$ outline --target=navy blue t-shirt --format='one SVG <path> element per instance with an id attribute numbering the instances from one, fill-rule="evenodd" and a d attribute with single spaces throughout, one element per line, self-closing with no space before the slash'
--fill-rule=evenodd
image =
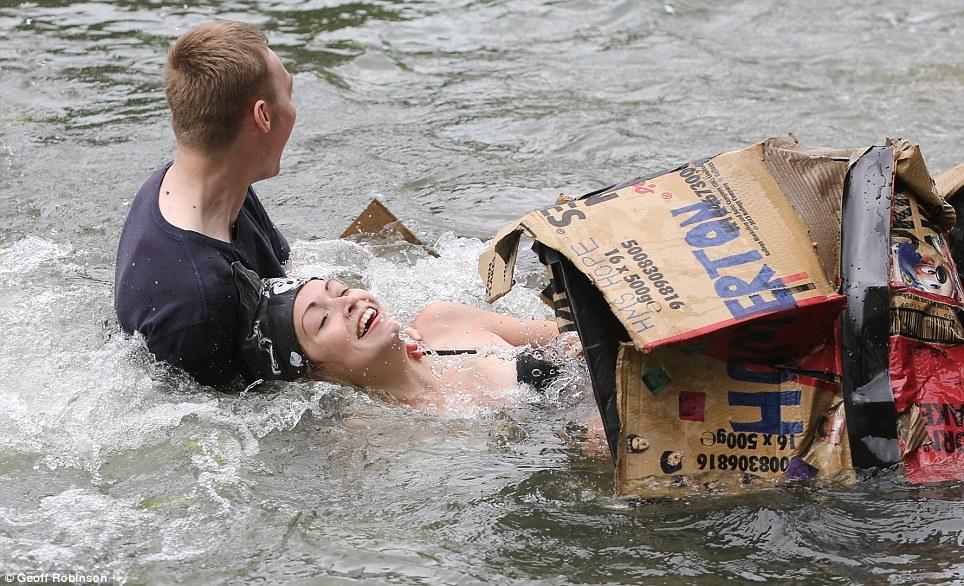
<path id="1" fill-rule="evenodd" d="M 159 188 L 170 163 L 150 177 L 133 200 L 119 242 L 115 273 L 114 302 L 120 324 L 129 334 L 138 331 L 144 335 L 149 349 L 159 359 L 182 368 L 202 384 L 220 386 L 233 382 L 239 375 L 250 380 L 238 351 L 241 334 L 238 318 L 238 299 L 231 263 L 238 261 L 264 278 L 285 276 L 283 265 L 290 253 L 287 241 L 274 226 L 251 188 L 236 220 L 232 244 L 191 231 L 177 228 L 165 220 L 159 209 Z"/>

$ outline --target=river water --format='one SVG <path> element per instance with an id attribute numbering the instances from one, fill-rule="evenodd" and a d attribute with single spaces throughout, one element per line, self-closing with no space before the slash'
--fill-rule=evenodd
<path id="1" fill-rule="evenodd" d="M 219 16 L 261 25 L 294 77 L 299 119 L 278 177 L 257 186 L 265 205 L 294 246 L 296 272 L 334 274 L 367 285 L 407 318 L 431 297 L 481 304 L 475 264 L 484 239 L 526 211 L 551 204 L 558 193 L 578 193 L 791 131 L 808 144 L 855 147 L 899 135 L 919 143 L 933 172 L 964 160 L 960 139 L 964 125 L 964 6 L 955 0 L 914 3 L 635 1 L 574 0 L 222 1 L 195 5 L 127 0 L 115 2 L 0 1 L 0 571 L 66 569 L 107 572 L 120 584 L 333 583 L 660 583 L 787 582 L 942 583 L 964 579 L 964 484 L 916 487 L 889 472 L 851 486 L 798 486 L 739 496 L 631 503 L 614 499 L 611 463 L 587 453 L 578 437 L 593 408 L 585 372 L 573 362 L 562 386 L 541 399 L 524 393 L 506 410 L 432 418 L 327 384 L 288 384 L 239 397 L 205 390 L 150 360 L 141 343 L 119 333 L 110 302 L 115 246 L 128 204 L 142 181 L 174 152 L 160 78 L 169 42 L 188 27 Z M 441 254 L 436 259 L 410 249 L 339 242 L 335 238 L 372 196 L 378 196 Z M 496 309 L 536 317 L 549 315 L 537 297 L 542 271 L 530 254 L 521 260 L 520 284 Z"/>

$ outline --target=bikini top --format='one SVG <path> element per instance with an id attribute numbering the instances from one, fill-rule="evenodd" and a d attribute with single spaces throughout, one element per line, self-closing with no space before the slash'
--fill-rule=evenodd
<path id="1" fill-rule="evenodd" d="M 522 384 L 526 384 L 541 392 L 545 391 L 559 372 L 557 366 L 550 361 L 540 357 L 532 350 L 526 350 L 516 356 L 516 365 L 517 381 Z M 479 350 L 471 349 L 449 349 L 433 350 L 429 349 L 424 351 L 425 355 L 447 356 L 454 355 L 477 354 Z"/>

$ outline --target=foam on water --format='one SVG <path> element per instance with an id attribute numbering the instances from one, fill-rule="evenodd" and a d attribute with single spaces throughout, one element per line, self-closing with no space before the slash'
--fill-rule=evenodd
<path id="1" fill-rule="evenodd" d="M 237 467 L 258 450 L 258 438 L 276 430 L 291 429 L 309 408 L 313 397 L 297 387 L 273 395 L 270 401 L 239 402 L 236 398 L 203 391 L 185 375 L 152 362 L 139 336 L 129 337 L 119 332 L 112 312 L 110 287 L 106 283 L 83 278 L 82 255 L 69 245 L 29 236 L 0 252 L 0 318 L 6 330 L 0 340 L 0 414 L 0 449 L 8 460 L 30 458 L 34 468 L 41 466 L 51 470 L 63 467 L 86 471 L 96 485 L 101 481 L 100 470 L 113 456 L 168 443 L 180 427 L 194 428 L 192 443 L 200 449 L 191 459 L 199 474 L 199 486 L 213 494 L 218 485 L 236 483 Z M 216 461 L 217 472 L 212 472 L 211 462 Z M 218 442 L 219 433 L 229 438 Z"/>
<path id="2" fill-rule="evenodd" d="M 325 393 L 345 392 L 323 382 L 276 386 L 273 393 L 250 392 L 240 397 L 202 391 L 185 375 L 152 361 L 139 336 L 129 337 L 119 332 L 112 314 L 109 288 L 106 283 L 83 279 L 82 257 L 68 244 L 29 236 L 0 252 L 0 313 L 7 334 L 0 338 L 0 375 L 6 383 L 0 387 L 0 423 L 7 432 L 0 434 L 0 448 L 8 455 L 30 456 L 36 465 L 53 470 L 64 466 L 88 472 L 95 483 L 100 482 L 100 468 L 114 455 L 168 443 L 178 429 L 188 425 L 192 464 L 198 475 L 198 486 L 215 499 L 219 488 L 238 485 L 241 466 L 258 452 L 258 440 L 271 432 L 293 429 Z M 482 290 L 475 271 L 482 242 L 446 234 L 435 243 L 438 258 L 420 252 L 411 265 L 378 256 L 380 249 L 347 241 L 294 242 L 293 253 L 297 261 L 291 273 L 301 276 L 337 277 L 372 290 L 402 320 L 410 320 L 428 300 L 444 299 L 481 305 Z M 545 319 L 549 312 L 532 290 L 518 287 L 496 306 L 496 310 Z M 450 414 L 471 417 L 492 412 L 473 405 L 464 395 L 452 394 Z M 521 387 L 505 391 L 511 401 L 523 403 L 537 400 L 533 392 Z M 575 380 L 572 372 L 553 388 L 552 398 L 558 402 L 560 387 Z"/>
<path id="3" fill-rule="evenodd" d="M 441 235 L 432 247 L 439 256 L 431 256 L 420 248 L 405 246 L 366 246 L 345 240 L 329 241 L 297 242 L 292 245 L 293 274 L 300 277 L 314 276 L 341 279 L 351 286 L 366 288 L 388 307 L 401 324 L 408 323 L 430 301 L 439 299 L 479 306 L 483 306 L 484 288 L 478 276 L 478 258 L 485 245 L 480 239 L 460 237 L 450 232 Z M 529 288 L 516 287 L 490 307 L 495 311 L 536 319 L 551 319 L 551 312 Z M 516 275 L 521 282 L 523 275 Z"/>
<path id="4" fill-rule="evenodd" d="M 158 535 L 140 563 L 157 564 L 210 558 L 203 535 L 215 535 L 229 518 L 245 527 L 258 525 L 257 516 L 247 503 L 254 497 L 256 477 L 270 472 L 260 454 L 264 440 L 288 441 L 277 433 L 295 433 L 307 416 L 338 422 L 338 412 L 346 407 L 360 413 L 373 409 L 403 421 L 417 414 L 326 383 L 273 384 L 241 395 L 227 395 L 200 388 L 184 374 L 152 361 L 141 338 L 120 333 L 112 312 L 110 284 L 89 276 L 89 255 L 66 243 L 29 236 L 0 251 L 0 316 L 6 331 L 0 339 L 0 468 L 5 475 L 23 478 L 64 473 L 64 485 L 36 501 L 24 495 L 0 512 L 0 546 L 19 567 L 87 566 L 101 551 L 144 540 L 146 534 Z M 446 235 L 434 245 L 440 256 L 342 241 L 294 242 L 295 275 L 335 276 L 369 288 L 409 320 L 428 299 L 439 298 L 481 304 L 481 289 L 473 272 L 481 241 Z M 525 310 L 531 317 L 546 317 L 547 311 L 531 289 L 512 293 L 500 310 Z M 512 416 L 500 415 L 492 421 L 494 437 L 505 447 L 526 436 Z M 490 420 L 494 411 L 480 408 L 453 395 L 450 417 Z M 506 390 L 511 403 L 523 405 L 537 400 L 529 389 Z M 130 563 L 115 559 L 103 565 L 122 581 Z M 191 510 L 189 519 L 170 518 L 171 509 Z M 127 486 L 121 498 L 109 494 L 119 486 Z"/>

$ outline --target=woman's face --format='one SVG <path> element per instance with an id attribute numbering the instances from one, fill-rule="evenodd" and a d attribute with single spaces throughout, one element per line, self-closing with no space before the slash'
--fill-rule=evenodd
<path id="1" fill-rule="evenodd" d="M 366 370 L 386 363 L 385 353 L 405 349 L 398 337 L 399 326 L 383 309 L 375 298 L 368 291 L 350 288 L 336 280 L 311 280 L 301 288 L 294 302 L 293 321 L 299 344 L 309 360 L 323 368 L 325 379 L 355 384 Z"/>

